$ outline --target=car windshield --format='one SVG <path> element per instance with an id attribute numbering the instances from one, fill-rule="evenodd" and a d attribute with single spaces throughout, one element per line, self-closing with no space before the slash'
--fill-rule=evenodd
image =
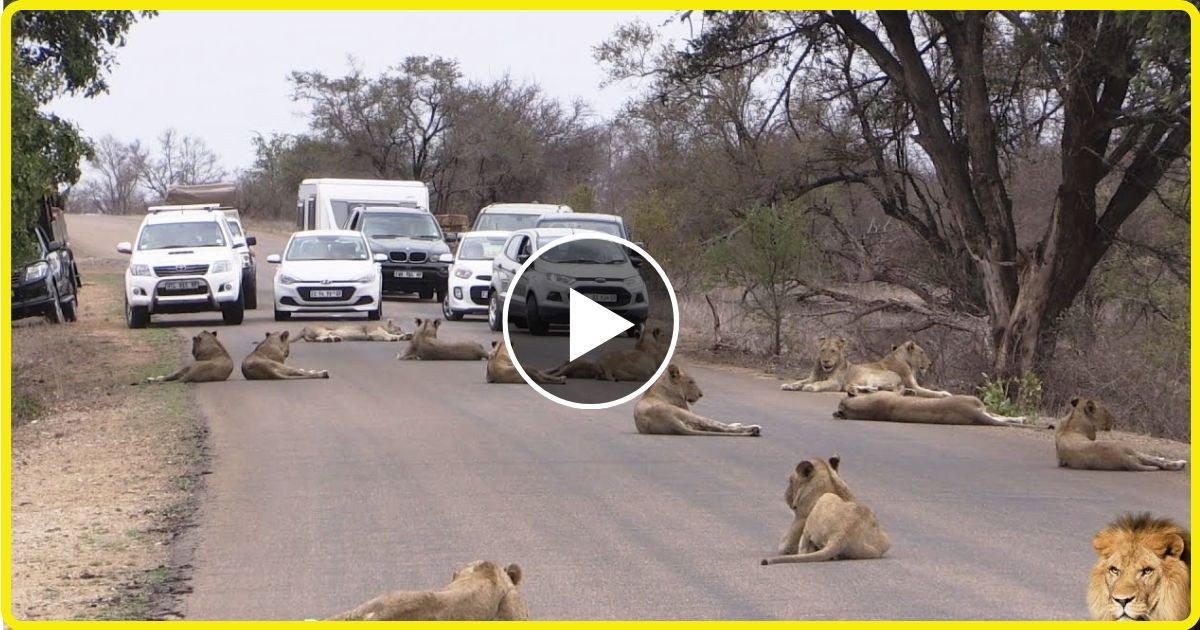
<path id="1" fill-rule="evenodd" d="M 620 224 L 614 222 L 591 220 L 583 220 L 564 218 L 554 218 L 552 219 L 543 219 L 538 222 L 537 227 L 570 228 L 596 231 L 619 237 L 623 237 Z"/>
<path id="2" fill-rule="evenodd" d="M 457 256 L 457 260 L 492 260 L 502 249 L 508 237 L 504 236 L 476 237 L 467 236 L 462 241 L 459 247 Z"/>
<path id="3" fill-rule="evenodd" d="M 354 236 L 338 235 L 314 235 L 312 236 L 299 236 L 292 239 L 286 254 L 286 259 L 293 261 L 337 260 L 361 261 L 368 260 L 370 251 L 362 238 Z"/>
<path id="4" fill-rule="evenodd" d="M 488 212 L 479 216 L 474 229 L 478 231 L 490 230 L 509 231 L 515 231 L 520 229 L 531 228 L 536 225 L 540 215 L 532 214 L 513 214 Z"/>
<path id="5" fill-rule="evenodd" d="M 362 222 L 362 230 L 368 237 L 377 239 L 408 238 L 438 240 L 442 238 L 436 222 L 431 215 L 422 213 L 380 213 L 372 212 L 364 215 Z"/>
<path id="6" fill-rule="evenodd" d="M 335 225 L 340 227 L 345 226 L 349 218 L 355 210 L 370 207 L 377 207 L 398 208 L 402 207 L 415 209 L 417 206 L 415 202 L 381 201 L 353 200 L 339 200 L 335 199 L 330 201 L 335 221 Z"/>
<path id="7" fill-rule="evenodd" d="M 554 263 L 577 264 L 619 264 L 627 262 L 627 257 L 623 247 L 613 242 L 600 240 L 585 239 L 568 242 L 553 248 L 542 255 L 539 259 Z M 558 237 L 546 237 L 545 240 L 539 239 L 539 245 L 544 246 Z"/>
<path id="8" fill-rule="evenodd" d="M 144 250 L 226 246 L 226 241 L 223 232 L 215 221 L 162 223 L 147 225 L 143 228 L 139 238 L 137 249 Z"/>

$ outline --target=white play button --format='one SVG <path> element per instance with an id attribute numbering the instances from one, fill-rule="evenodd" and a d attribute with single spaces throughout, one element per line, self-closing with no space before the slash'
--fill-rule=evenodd
<path id="1" fill-rule="evenodd" d="M 569 312 L 569 360 L 573 361 L 614 337 L 633 327 L 634 323 L 616 314 L 574 289 L 569 289 Z"/>

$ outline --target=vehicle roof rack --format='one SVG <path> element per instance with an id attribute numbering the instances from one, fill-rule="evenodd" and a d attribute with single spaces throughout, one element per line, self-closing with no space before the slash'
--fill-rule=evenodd
<path id="1" fill-rule="evenodd" d="M 178 211 L 201 210 L 213 211 L 216 210 L 236 210 L 236 208 L 225 206 L 215 203 L 209 203 L 205 204 L 164 205 L 156 206 L 148 206 L 148 213 L 156 213 L 168 211 Z"/>

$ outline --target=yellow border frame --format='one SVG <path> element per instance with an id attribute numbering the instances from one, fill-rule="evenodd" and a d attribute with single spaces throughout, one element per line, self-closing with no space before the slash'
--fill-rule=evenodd
<path id="1" fill-rule="evenodd" d="M 594 0 L 569 7 L 545 0 L 507 0 L 498 4 L 474 0 L 425 0 L 409 3 L 374 0 L 349 0 L 350 6 L 334 8 L 318 0 L 139 0 L 17 0 L 4 9 L 0 30 L 0 70 L 4 83 L 0 87 L 0 113 L 4 122 L 0 161 L 0 236 L 9 234 L 11 197 L 6 188 L 11 179 L 10 146 L 11 105 L 8 87 L 11 82 L 11 17 L 18 10 L 86 10 L 90 9 L 227 11 L 248 10 L 344 11 L 361 10 L 420 10 L 424 11 L 475 10 L 679 10 L 678 3 L 629 0 Z M 94 621 L 16 620 L 10 610 L 12 573 L 11 550 L 11 430 L 8 423 L 11 412 L 11 292 L 0 292 L 0 369 L 4 378 L 0 390 L 0 418 L 4 421 L 0 480 L 3 558 L 0 594 L 0 610 L 5 624 L 17 629 L 28 628 L 74 630 L 95 624 L 147 627 L 168 623 L 173 627 L 200 630 L 218 628 L 280 628 L 306 623 L 301 621 Z M 863 0 L 856 2 L 822 0 L 782 2 L 772 0 L 724 0 L 710 4 L 726 9 L 862 9 L 865 4 L 873 9 L 1114 10 L 1173 10 L 1186 12 L 1191 22 L 1192 95 L 1197 93 L 1196 59 L 1200 46 L 1199 11 L 1186 0 L 1094 0 L 1040 0 L 981 2 L 970 0 Z M 879 623 L 894 629 L 915 630 L 932 626 L 972 628 L 999 628 L 1018 623 L 1022 628 L 1095 628 L 1097 621 L 808 621 L 792 621 L 559 621 L 527 622 L 571 628 L 598 628 L 611 624 L 652 628 L 730 628 L 801 623 L 813 628 L 875 628 Z M 1190 272 L 1191 390 L 1194 394 L 1200 381 L 1195 313 L 1200 306 L 1200 295 L 1194 289 L 1200 276 L 1194 264 Z M 1156 627 L 1190 629 L 1200 618 L 1200 580 L 1192 578 L 1192 615 L 1184 622 L 1159 622 Z M 1190 514 L 1194 523 L 1198 492 L 1194 446 L 1190 465 Z M 6 286 L 11 283 L 11 255 L 0 253 L 0 277 Z M 1191 436 L 1196 439 L 1198 406 L 1194 396 L 1190 403 Z M 1190 250 L 1194 258 L 1200 227 L 1192 221 Z M 473 622 L 443 622 L 438 628 L 470 627 Z M 1191 149 L 1200 137 L 1193 113 Z M 1190 193 L 1193 212 L 1200 195 L 1194 185 Z M 797 598 L 803 598 L 802 585 L 797 585 Z M 1196 175 L 1194 161 L 1190 175 Z M 431 622 L 409 622 L 424 625 Z"/>

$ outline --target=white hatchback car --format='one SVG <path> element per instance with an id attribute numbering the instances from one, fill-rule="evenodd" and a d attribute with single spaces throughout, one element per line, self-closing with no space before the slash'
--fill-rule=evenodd
<path id="1" fill-rule="evenodd" d="M 490 296 L 493 258 L 501 251 L 511 232 L 497 231 L 475 231 L 462 233 L 455 259 L 449 270 L 448 289 L 442 305 L 444 316 L 449 320 L 460 320 L 465 315 L 487 315 Z"/>
<path id="2" fill-rule="evenodd" d="M 373 254 L 362 232 L 345 230 L 314 230 L 294 233 L 288 242 L 283 255 L 273 254 L 267 257 L 267 262 L 280 265 L 274 277 L 274 313 L 276 321 L 289 320 L 293 314 L 365 313 L 370 320 L 379 320 L 381 316 L 381 302 L 382 282 L 379 263 L 387 259 L 385 254 Z"/>

